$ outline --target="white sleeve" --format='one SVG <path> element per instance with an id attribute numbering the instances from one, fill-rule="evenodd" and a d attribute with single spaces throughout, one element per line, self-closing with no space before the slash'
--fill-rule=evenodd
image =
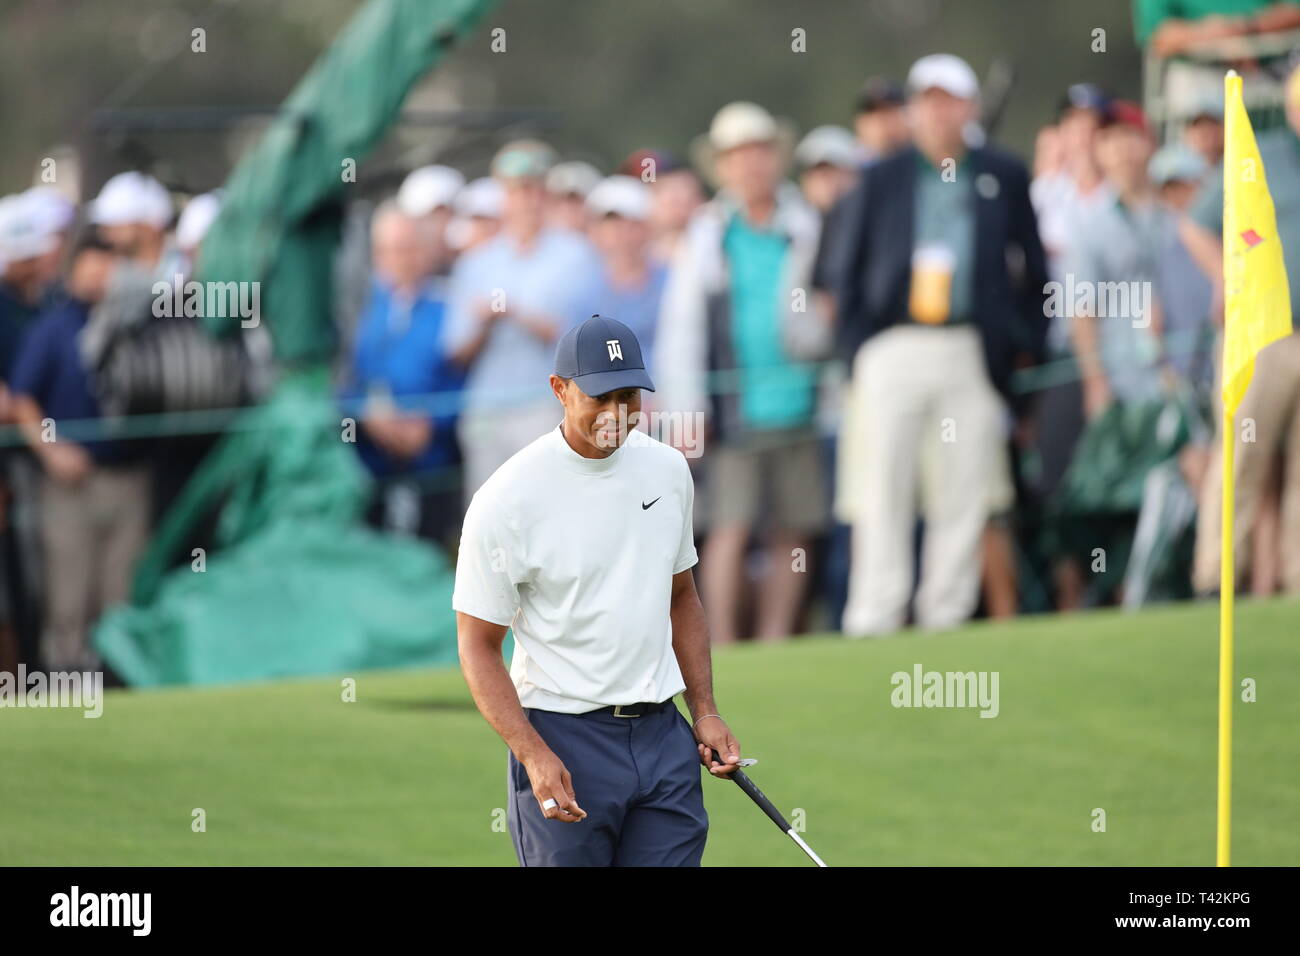
<path id="1" fill-rule="evenodd" d="M 694 540 L 693 504 L 694 498 L 694 478 L 683 456 L 681 463 L 685 476 L 683 523 L 679 547 L 673 567 L 674 575 L 694 566 L 698 561 Z"/>
<path id="2" fill-rule="evenodd" d="M 706 287 L 697 249 L 704 244 L 698 237 L 701 227 L 692 222 L 670 266 L 661 300 L 652 361 L 656 376 L 655 405 L 666 412 L 707 414 L 709 410 L 709 395 L 707 387 L 708 363 Z"/>
<path id="3" fill-rule="evenodd" d="M 505 515 L 494 501 L 480 492 L 475 494 L 466 512 L 462 529 L 452 602 L 454 610 L 500 625 L 510 626 L 519 606 L 518 584 L 521 561 L 515 544 L 516 538 L 509 528 Z"/>

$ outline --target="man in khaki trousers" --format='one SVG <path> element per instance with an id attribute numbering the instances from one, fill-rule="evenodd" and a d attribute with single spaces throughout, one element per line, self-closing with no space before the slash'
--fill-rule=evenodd
<path id="1" fill-rule="evenodd" d="M 981 539 L 991 513 L 1009 506 L 1010 492 L 1001 456 L 1011 369 L 1042 356 L 1045 328 L 1046 263 L 1028 190 L 1028 172 L 1018 160 L 994 148 L 970 146 L 965 133 L 977 114 L 978 82 L 968 63 L 942 53 L 920 59 L 908 74 L 908 108 L 915 144 L 868 166 L 845 202 L 838 269 L 839 350 L 853 365 L 852 407 L 846 417 L 841 474 L 848 482 L 837 494 L 837 514 L 853 518 L 852 564 L 842 630 L 849 636 L 885 635 L 907 624 L 913 579 L 913 543 L 918 509 L 926 522 L 914 618 L 925 629 L 953 628 L 976 610 L 981 572 Z"/>
<path id="2" fill-rule="evenodd" d="M 1269 556 L 1278 563 L 1283 592 L 1292 595 L 1300 594 L 1300 334 L 1295 333 L 1267 346 L 1258 354 L 1252 382 L 1235 416 L 1237 439 L 1234 450 L 1234 554 L 1239 578 L 1250 566 L 1251 556 L 1258 552 L 1251 544 L 1261 512 L 1269 510 L 1270 482 L 1281 460 L 1283 464 L 1280 493 L 1280 527 L 1276 542 L 1279 553 Z M 1218 590 L 1220 579 L 1222 461 L 1216 440 L 1214 456 L 1199 501 L 1193 583 L 1197 593 L 1210 594 Z M 1222 408 L 1216 376 L 1215 421 L 1222 422 Z"/>
<path id="3" fill-rule="evenodd" d="M 134 563 L 146 543 L 150 506 L 148 469 L 131 443 L 85 437 L 79 429 L 93 428 L 101 414 L 77 343 L 92 305 L 101 299 L 116 261 L 113 251 L 94 236 L 82 240 L 74 252 L 67 281 L 68 296 L 43 312 L 26 335 L 13 367 L 10 385 L 14 395 L 14 418 L 42 468 L 40 518 L 46 569 L 46 612 L 41 647 L 44 668 L 53 671 L 97 669 L 98 659 L 89 647 L 88 632 L 103 611 L 127 597 Z"/>

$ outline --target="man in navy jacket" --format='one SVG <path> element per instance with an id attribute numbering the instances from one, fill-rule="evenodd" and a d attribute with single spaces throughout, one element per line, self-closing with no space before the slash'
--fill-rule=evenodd
<path id="1" fill-rule="evenodd" d="M 1010 506 L 1011 490 L 1003 453 L 1012 370 L 1041 359 L 1045 340 L 1046 265 L 1029 196 L 1029 174 L 1022 163 L 999 150 L 971 145 L 979 86 L 971 67 L 955 56 L 933 55 L 918 60 L 908 76 L 909 112 L 915 144 L 868 166 L 845 205 L 838 260 L 838 350 L 853 369 L 853 394 L 847 427 L 854 429 L 849 495 L 853 499 L 854 559 L 844 630 L 855 635 L 888 633 L 905 624 L 911 583 L 913 529 L 919 491 L 927 529 L 915 618 L 923 628 L 952 627 L 970 616 L 977 602 L 980 567 L 979 539 L 989 515 Z"/>

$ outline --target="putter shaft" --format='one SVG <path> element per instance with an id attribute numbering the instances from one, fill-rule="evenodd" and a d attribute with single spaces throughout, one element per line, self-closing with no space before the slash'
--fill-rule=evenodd
<path id="1" fill-rule="evenodd" d="M 780 812 L 750 778 L 742 770 L 738 769 L 729 774 L 733 780 L 765 813 L 777 826 L 781 831 L 791 837 L 798 846 L 820 867 L 828 866 L 793 829 Z M 713 759 L 719 763 L 724 763 L 716 749 L 711 749 Z"/>

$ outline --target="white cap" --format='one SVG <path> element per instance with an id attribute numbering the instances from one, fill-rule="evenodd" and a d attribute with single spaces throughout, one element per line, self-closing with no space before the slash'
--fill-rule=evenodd
<path id="1" fill-rule="evenodd" d="M 846 168 L 856 168 L 863 160 L 862 151 L 856 137 L 845 128 L 833 125 L 824 125 L 815 128 L 805 135 L 794 152 L 798 165 L 808 168 L 823 164 Z"/>
<path id="2" fill-rule="evenodd" d="M 643 221 L 649 218 L 652 200 L 650 188 L 638 179 L 628 176 L 616 175 L 604 179 L 587 195 L 587 207 L 592 216 L 597 219 L 611 214 L 632 220 Z"/>
<path id="3" fill-rule="evenodd" d="M 426 215 L 441 207 L 450 207 L 465 183 L 464 176 L 458 171 L 445 165 L 430 165 L 413 170 L 404 180 L 397 195 L 397 203 L 402 212 L 409 216 L 417 217 Z"/>
<path id="4" fill-rule="evenodd" d="M 22 194 L 24 201 L 28 203 L 31 213 L 37 220 L 41 229 L 48 235 L 54 235 L 70 228 L 76 216 L 76 204 L 61 191 L 53 186 L 43 185 L 32 187 Z"/>
<path id="5" fill-rule="evenodd" d="M 56 247 L 57 240 L 54 234 L 43 227 L 36 204 L 30 201 L 26 194 L 7 196 L 0 200 L 0 265 L 32 259 L 46 254 Z"/>
<path id="6" fill-rule="evenodd" d="M 179 218 L 176 230 L 176 241 L 182 250 L 191 250 L 199 246 L 208 230 L 218 215 L 221 203 L 219 193 L 211 192 L 195 196 L 186 204 Z"/>
<path id="7" fill-rule="evenodd" d="M 474 180 L 465 186 L 456 197 L 454 207 L 459 216 L 469 218 L 484 218 L 497 219 L 501 217 L 504 198 L 504 191 L 500 183 L 495 178 L 483 177 Z"/>
<path id="8" fill-rule="evenodd" d="M 156 179 L 138 172 L 131 171 L 118 174 L 107 181 L 92 205 L 91 221 L 100 225 L 147 224 L 159 229 L 165 229 L 171 221 L 173 210 L 171 198 L 166 189 Z"/>
<path id="9" fill-rule="evenodd" d="M 928 89 L 939 88 L 955 97 L 963 99 L 975 99 L 979 93 L 979 83 L 976 74 L 967 62 L 952 54 L 932 54 L 915 61 L 908 74 L 907 85 L 910 94 L 914 95 Z"/>
<path id="10" fill-rule="evenodd" d="M 601 173 L 590 164 L 580 161 L 568 161 L 557 164 L 546 174 L 545 187 L 547 192 L 558 195 L 575 194 L 585 198 L 601 180 Z"/>

